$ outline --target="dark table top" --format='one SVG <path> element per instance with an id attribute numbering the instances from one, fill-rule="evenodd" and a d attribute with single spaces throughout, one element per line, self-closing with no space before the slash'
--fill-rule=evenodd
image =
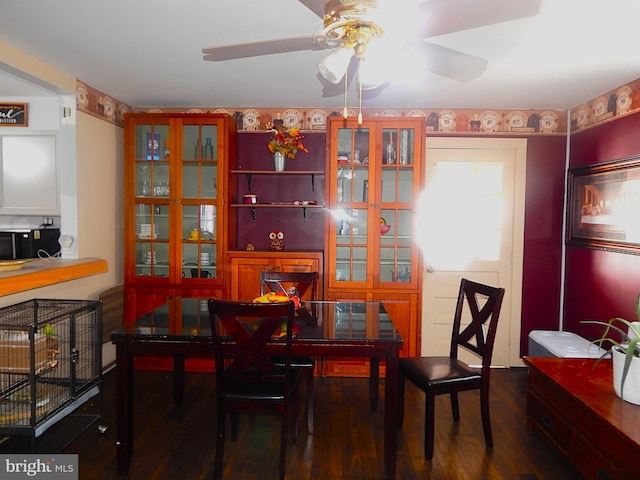
<path id="1" fill-rule="evenodd" d="M 382 303 L 378 302 L 326 302 L 305 302 L 304 307 L 296 316 L 296 322 L 300 328 L 295 337 L 298 342 L 311 341 L 315 343 L 335 343 L 387 342 L 401 345 L 403 341 Z M 127 340 L 133 337 L 141 341 L 154 339 L 175 340 L 185 340 L 211 336 L 207 299 L 174 298 L 133 322 L 123 326 L 113 333 L 112 338 L 114 342 Z M 317 320 L 310 313 L 313 306 L 317 314 Z"/>

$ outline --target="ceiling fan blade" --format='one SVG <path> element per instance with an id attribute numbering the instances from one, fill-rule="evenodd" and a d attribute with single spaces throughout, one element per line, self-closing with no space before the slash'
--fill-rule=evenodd
<path id="1" fill-rule="evenodd" d="M 325 17 L 324 16 L 324 8 L 325 0 L 299 0 L 302 4 L 306 6 L 308 9 L 312 11 L 321 18 Z"/>
<path id="2" fill-rule="evenodd" d="M 204 60 L 213 61 L 220 61 L 289 52 L 305 50 L 321 50 L 331 47 L 330 43 L 325 36 L 313 36 L 295 37 L 291 38 L 272 40 L 205 48 L 202 51 Z"/>
<path id="3" fill-rule="evenodd" d="M 467 82 L 476 78 L 482 75 L 486 69 L 488 61 L 485 59 L 425 41 L 415 40 L 408 45 L 409 51 L 423 56 L 426 60 L 427 70 L 433 73 L 462 82 Z"/>
<path id="4" fill-rule="evenodd" d="M 419 7 L 426 20 L 416 35 L 420 38 L 427 38 L 504 22 L 532 16 L 538 13 L 542 0 L 426 0 Z"/>

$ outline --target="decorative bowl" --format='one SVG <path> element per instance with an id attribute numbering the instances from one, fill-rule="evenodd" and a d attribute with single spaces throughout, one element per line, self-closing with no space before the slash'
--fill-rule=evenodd
<path id="1" fill-rule="evenodd" d="M 380 227 L 380 234 L 383 235 L 387 233 L 390 230 L 391 226 L 392 225 L 385 224 L 381 224 Z"/>

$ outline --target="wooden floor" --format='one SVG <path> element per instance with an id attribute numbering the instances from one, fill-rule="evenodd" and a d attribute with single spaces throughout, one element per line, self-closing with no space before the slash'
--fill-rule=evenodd
<path id="1" fill-rule="evenodd" d="M 495 448 L 485 449 L 478 409 L 478 395 L 474 392 L 461 393 L 461 422 L 452 422 L 447 396 L 438 398 L 435 452 L 432 462 L 423 458 L 424 397 L 413 385 L 407 384 L 405 424 L 398 437 L 397 478 L 402 480 L 429 479 L 440 480 L 457 479 L 559 480 L 580 478 L 569 465 L 540 439 L 525 429 L 526 387 L 526 369 L 520 368 L 493 371 L 491 403 Z M 211 478 L 215 428 L 213 376 L 209 374 L 188 374 L 183 407 L 172 406 L 171 375 L 161 372 L 135 372 L 135 449 L 130 471 L 125 475 L 117 475 L 115 459 L 115 436 L 114 373 L 108 373 L 104 378 L 102 423 L 109 429 L 102 435 L 95 424 L 66 448 L 63 453 L 79 453 L 80 479 L 193 480 Z M 307 435 L 305 424 L 300 421 L 300 435 L 297 445 L 289 444 L 287 475 L 288 479 L 347 480 L 383 479 L 383 411 L 370 412 L 367 398 L 367 383 L 366 379 L 326 378 L 316 380 L 315 435 Z M 237 442 L 228 441 L 225 453 L 225 478 L 232 480 L 277 478 L 278 419 L 270 417 L 241 418 L 241 433 Z M 37 442 L 51 441 L 57 440 L 58 433 L 47 432 Z M 62 436 L 71 434 L 72 428 L 66 428 Z"/>

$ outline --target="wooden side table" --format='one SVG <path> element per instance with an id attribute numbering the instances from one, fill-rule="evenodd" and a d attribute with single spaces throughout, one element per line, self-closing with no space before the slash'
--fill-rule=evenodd
<path id="1" fill-rule="evenodd" d="M 524 361 L 529 367 L 527 418 L 527 428 L 539 434 L 567 458 L 586 479 L 607 480 L 632 478 L 640 470 L 640 407 L 624 401 L 614 394 L 612 380 L 612 361 L 608 360 L 583 359 L 528 357 Z"/>

